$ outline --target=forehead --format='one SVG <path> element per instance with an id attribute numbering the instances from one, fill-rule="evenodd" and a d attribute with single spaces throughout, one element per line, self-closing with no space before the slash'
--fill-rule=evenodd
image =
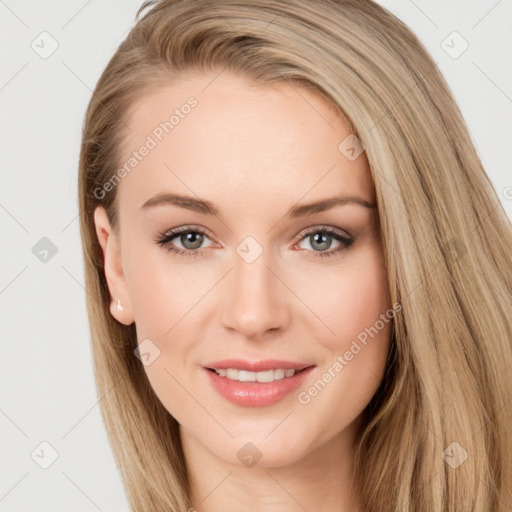
<path id="1" fill-rule="evenodd" d="M 132 106 L 127 118 L 128 136 L 122 141 L 122 164 L 127 172 L 119 185 L 120 205 L 129 201 L 129 206 L 139 208 L 151 195 L 168 191 L 200 196 L 220 204 L 227 201 L 237 208 L 247 206 L 251 201 L 263 206 L 262 200 L 286 208 L 300 200 L 311 201 L 338 193 L 358 195 L 371 202 L 375 196 L 365 152 L 352 161 L 339 148 L 351 133 L 349 123 L 318 93 L 295 84 L 282 82 L 270 85 L 256 84 L 227 71 L 190 74 L 146 94 Z"/>

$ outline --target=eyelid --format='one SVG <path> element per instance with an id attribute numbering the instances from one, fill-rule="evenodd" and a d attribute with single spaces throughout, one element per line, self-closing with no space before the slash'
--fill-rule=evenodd
<path id="1" fill-rule="evenodd" d="M 299 242 L 307 235 L 314 231 L 331 231 L 345 238 L 352 239 L 353 235 L 345 230 L 324 224 L 313 224 L 302 229 L 294 238 L 298 238 L 294 244 Z M 173 238 L 184 232 L 198 232 L 206 236 L 211 239 L 216 237 L 212 237 L 207 229 L 198 225 L 186 225 L 170 229 L 158 234 L 157 242 L 162 238 L 166 238 L 173 235 Z"/>
<path id="2" fill-rule="evenodd" d="M 323 224 L 314 224 L 307 227 L 302 230 L 297 236 L 299 237 L 299 241 L 306 235 L 313 231 L 331 231 L 343 237 L 352 239 L 353 235 L 347 231 L 336 227 Z"/>
<path id="3" fill-rule="evenodd" d="M 182 233 L 187 232 L 198 232 L 205 235 L 210 237 L 209 231 L 205 228 L 201 226 L 197 225 L 185 225 L 175 228 L 169 229 L 162 233 L 161 232 L 161 236 L 169 236 L 173 235 L 174 237 Z"/>
<path id="4" fill-rule="evenodd" d="M 297 239 L 292 248 L 294 248 L 308 236 L 314 233 L 323 233 L 331 236 L 337 239 L 341 246 L 333 250 L 321 251 L 315 251 L 304 249 L 300 250 L 314 253 L 313 258 L 333 256 L 345 249 L 350 249 L 356 238 L 346 231 L 336 227 L 323 224 L 315 224 L 305 228 L 297 235 Z M 154 241 L 168 251 L 180 256 L 193 257 L 202 255 L 209 246 L 195 249 L 183 249 L 172 245 L 171 240 L 178 237 L 182 233 L 194 232 L 202 234 L 211 240 L 213 244 L 218 243 L 210 235 L 207 229 L 198 225 L 185 225 L 179 227 L 170 229 L 157 235 Z"/>
<path id="5" fill-rule="evenodd" d="M 217 243 L 213 239 L 214 237 L 210 236 L 209 231 L 201 226 L 195 225 L 186 225 L 175 228 L 169 229 L 163 232 L 157 234 L 154 239 L 155 243 L 162 245 L 165 249 L 166 244 L 170 244 L 170 240 L 176 238 L 183 233 L 193 232 L 197 232 L 210 239 L 213 243 Z M 184 250 L 191 253 L 193 252 L 195 253 L 202 252 L 205 248 L 199 248 L 201 249 L 189 250 Z M 177 248 L 175 249 L 182 250 L 181 248 Z"/>

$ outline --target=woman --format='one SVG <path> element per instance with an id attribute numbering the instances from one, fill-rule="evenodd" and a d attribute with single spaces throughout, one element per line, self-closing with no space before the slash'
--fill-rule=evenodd
<path id="1" fill-rule="evenodd" d="M 414 511 L 507 511 L 512 505 L 511 371 L 512 229 L 483 168 L 448 86 L 423 46 L 402 22 L 374 2 L 346 0 L 250 0 L 184 1 L 162 0 L 143 4 L 138 21 L 106 67 L 96 87 L 86 115 L 80 161 L 79 198 L 88 310 L 102 414 L 133 511 L 215 511 L 235 506 L 237 510 Z"/>

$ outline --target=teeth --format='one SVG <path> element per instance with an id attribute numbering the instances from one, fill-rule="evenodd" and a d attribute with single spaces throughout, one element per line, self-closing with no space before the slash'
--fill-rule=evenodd
<path id="1" fill-rule="evenodd" d="M 261 383 L 269 383 L 275 381 L 274 370 L 269 370 L 267 371 L 257 372 L 255 375 L 256 380 Z"/>
<path id="2" fill-rule="evenodd" d="M 227 378 L 233 380 L 238 380 L 239 378 L 239 370 L 235 369 L 227 369 L 226 372 L 227 372 L 226 375 Z"/>
<path id="3" fill-rule="evenodd" d="M 242 382 L 251 382 L 270 383 L 276 380 L 292 377 L 296 373 L 296 369 L 280 369 L 257 372 L 241 370 L 229 368 L 230 369 L 216 369 L 215 371 L 219 376 L 227 378 L 231 380 L 236 380 Z"/>
<path id="4" fill-rule="evenodd" d="M 286 370 L 280 369 L 276 369 L 278 370 L 273 370 L 275 380 L 279 380 L 285 378 L 285 376 Z"/>
<path id="5" fill-rule="evenodd" d="M 256 372 L 255 372 L 240 370 L 239 373 L 238 380 L 242 382 L 252 381 L 256 381 Z"/>

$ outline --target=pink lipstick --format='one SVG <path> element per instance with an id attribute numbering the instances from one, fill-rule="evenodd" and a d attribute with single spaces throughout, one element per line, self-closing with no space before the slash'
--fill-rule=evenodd
<path id="1" fill-rule="evenodd" d="M 204 368 L 212 385 L 217 392 L 232 403 L 246 407 L 260 407 L 272 405 L 283 399 L 303 384 L 307 376 L 316 365 L 275 359 L 264 360 L 256 362 L 238 359 L 229 359 L 208 363 Z"/>

